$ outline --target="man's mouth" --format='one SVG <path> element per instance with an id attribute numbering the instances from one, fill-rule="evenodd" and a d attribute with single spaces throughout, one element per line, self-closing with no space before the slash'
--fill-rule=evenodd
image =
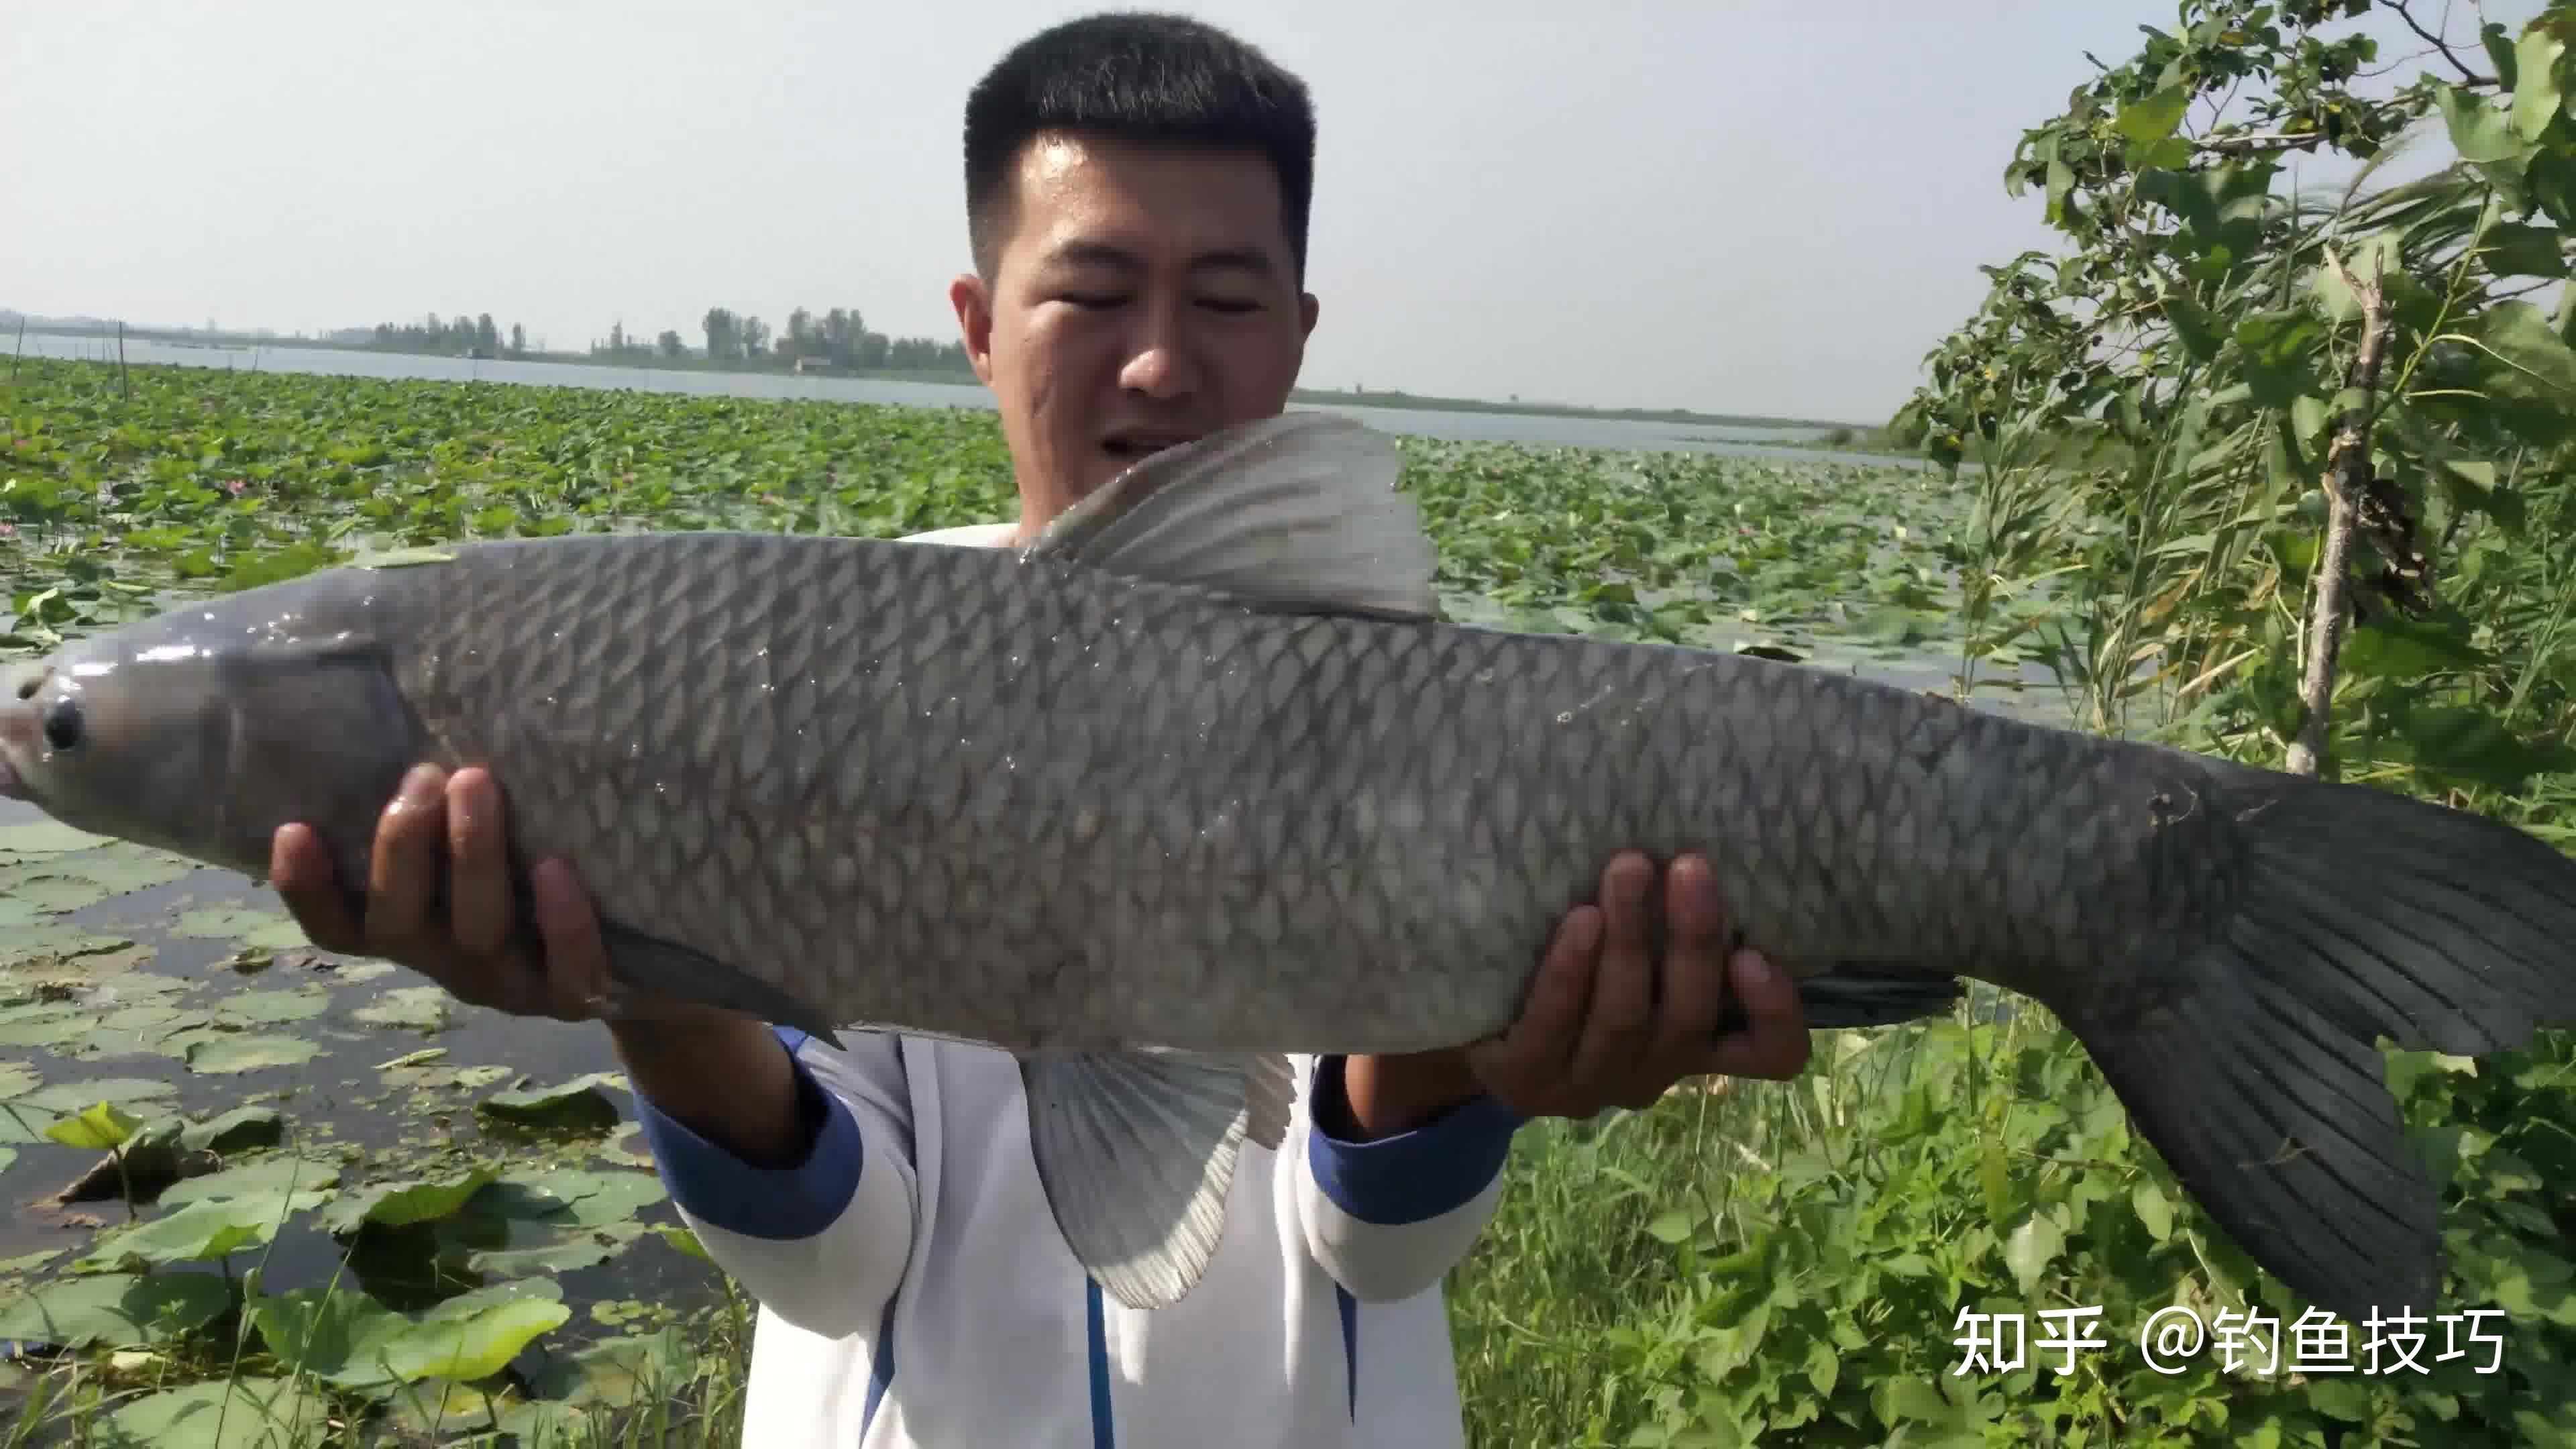
<path id="1" fill-rule="evenodd" d="M 1165 430 L 1132 430 L 1113 433 L 1104 438 L 1102 445 L 1105 451 L 1123 466 L 1134 464 L 1157 452 L 1194 441 L 1195 434 Z"/>

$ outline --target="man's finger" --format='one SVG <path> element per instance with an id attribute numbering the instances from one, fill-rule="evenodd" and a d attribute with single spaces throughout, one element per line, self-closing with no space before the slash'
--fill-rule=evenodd
<path id="1" fill-rule="evenodd" d="M 443 770 L 424 764 L 406 773 L 395 797 L 381 814 L 372 852 L 365 928 L 367 939 L 381 947 L 414 941 L 422 936 L 429 902 L 438 872 L 438 858 L 445 846 Z"/>
<path id="2" fill-rule="evenodd" d="M 586 893 L 568 862 L 552 858 L 538 863 L 531 871 L 531 904 L 542 946 L 548 1012 L 561 1020 L 585 1020 L 599 1017 L 609 978 L 606 951 Z"/>
<path id="3" fill-rule="evenodd" d="M 364 951 L 363 929 L 359 916 L 335 880 L 332 862 L 316 834 L 307 826 L 292 823 L 281 827 L 273 834 L 269 880 L 308 939 L 321 950 L 355 955 Z"/>
<path id="4" fill-rule="evenodd" d="M 1492 1090 L 1533 1078 L 1550 1081 L 1562 1075 L 1578 1039 L 1592 987 L 1595 960 L 1605 927 L 1600 908 L 1585 904 L 1570 911 L 1559 923 L 1519 1016 L 1499 1038 L 1470 1046 L 1466 1052 L 1471 1070 Z M 1497 1089 L 1496 1095 L 1511 1101 L 1511 1093 Z"/>
<path id="5" fill-rule="evenodd" d="M 1717 892 L 1713 870 L 1697 855 L 1677 859 L 1666 877 L 1667 951 L 1661 966 L 1662 1003 L 1652 1050 L 1653 1074 L 1659 1081 L 1697 1070 L 1717 1031 L 1727 998 L 1725 951 L 1727 923 Z"/>
<path id="6" fill-rule="evenodd" d="M 1809 1058 L 1810 1042 L 1795 982 L 1755 951 L 1741 949 L 1730 960 L 1730 978 L 1749 1024 L 1741 1031 L 1719 1038 L 1711 1052 L 1708 1070 L 1734 1076 L 1787 1080 L 1803 1070 Z"/>
<path id="7" fill-rule="evenodd" d="M 1637 1073 L 1652 1034 L 1654 1004 L 1653 915 L 1649 902 L 1655 874 L 1651 861 L 1634 852 L 1618 855 L 1604 871 L 1601 890 L 1605 928 L 1580 1044 L 1575 1051 L 1571 1074 L 1576 1080 L 1603 1087 Z"/>
<path id="8" fill-rule="evenodd" d="M 461 949 L 478 957 L 498 954 L 507 943 L 513 924 L 513 893 L 509 876 L 499 791 L 488 771 L 477 768 L 460 770 L 447 782 L 445 822 L 450 861 L 450 930 Z"/>

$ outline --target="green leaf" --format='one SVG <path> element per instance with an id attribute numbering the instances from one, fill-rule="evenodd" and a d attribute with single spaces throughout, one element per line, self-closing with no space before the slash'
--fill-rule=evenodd
<path id="1" fill-rule="evenodd" d="M 1980 1183 L 1988 1217 L 1998 1224 L 2005 1219 L 2010 1207 L 2009 1176 L 2003 1146 L 1999 1139 L 1988 1137 L 1981 1154 L 1979 1169 Z"/>
<path id="2" fill-rule="evenodd" d="M 114 1273 L 56 1279 L 12 1301 L 0 1302 L 0 1339 L 20 1339 L 78 1349 L 90 1347 L 135 1348 L 167 1342 L 214 1319 L 230 1306 L 230 1288 L 223 1277 L 213 1272 L 141 1274 Z"/>
<path id="3" fill-rule="evenodd" d="M 202 1199 L 98 1240 L 89 1254 L 72 1262 L 71 1272 L 84 1273 L 126 1269 L 138 1262 L 153 1266 L 221 1258 L 245 1248 L 265 1244 L 273 1237 L 285 1204 L 271 1198 Z"/>
<path id="4" fill-rule="evenodd" d="M 218 1015 L 230 1021 L 250 1025 L 271 1025 L 309 1019 L 319 1015 L 329 1006 L 330 998 L 326 990 L 309 986 L 294 989 L 246 991 L 229 996 L 218 1006 Z"/>
<path id="5" fill-rule="evenodd" d="M 2054 1262 L 2065 1245 L 2061 1226 L 2044 1212 L 2034 1212 L 2012 1233 L 2005 1246 L 2004 1255 L 2007 1268 L 2013 1273 L 2020 1293 L 2027 1299 L 2035 1292 L 2039 1278 Z"/>
<path id="6" fill-rule="evenodd" d="M 2518 42 L 2510 120 L 2512 132 L 2526 141 L 2538 141 L 2556 117 L 2563 99 L 2558 77 L 2558 64 L 2566 49 L 2564 42 L 2548 28 L 2536 25 L 2527 29 Z"/>
<path id="7" fill-rule="evenodd" d="M 643 1207 L 665 1200 L 667 1193 L 658 1174 L 648 1171 L 561 1169 L 513 1172 L 497 1183 L 492 1198 L 495 1210 L 507 1213 L 531 1212 L 546 1219 L 592 1227 L 631 1221 Z"/>
<path id="8" fill-rule="evenodd" d="M 2185 86 L 2177 84 L 2165 86 L 2134 102 L 2122 106 L 2114 123 L 2117 130 L 2128 139 L 2143 143 L 2157 142 L 2173 135 L 2187 113 L 2190 96 Z"/>
<path id="9" fill-rule="evenodd" d="M 2172 1207 L 2162 1192 L 2152 1181 L 2142 1179 L 2132 1191 L 2132 1206 L 2140 1221 L 2152 1238 L 2161 1243 L 2169 1238 L 2172 1225 Z"/>
<path id="10" fill-rule="evenodd" d="M 2517 88 L 2518 82 L 2514 46 L 2510 34 L 2504 26 L 2490 21 L 2481 28 L 2481 43 L 2495 69 L 2499 84 L 2507 93 Z"/>
<path id="11" fill-rule="evenodd" d="M 2207 362 L 2216 356 L 2225 339 L 2208 312 L 2185 293 L 2167 290 L 2160 299 L 2166 316 L 2189 355 L 2198 361 Z"/>
<path id="12" fill-rule="evenodd" d="M 1829 1343 L 1820 1340 L 1811 1343 L 1806 1366 L 1806 1377 L 1819 1396 L 1830 1398 L 1839 1377 L 1839 1359 Z"/>
<path id="13" fill-rule="evenodd" d="M 94 835 L 53 820 L 42 820 L 0 827 L 0 860 L 42 857 L 100 848 L 115 843 L 113 837 Z"/>
<path id="14" fill-rule="evenodd" d="M 651 1228 L 652 1232 L 674 1250 L 709 1264 L 714 1261 L 697 1236 L 686 1224 L 662 1224 Z M 1673 1214 L 1666 1214 L 1655 1219 L 1648 1229 L 1651 1234 L 1656 1232 L 1654 1224 L 1662 1223 Z M 1663 1237 L 1661 1233 L 1655 1234 L 1667 1243 L 1678 1242 L 1678 1238 Z"/>
<path id="15" fill-rule="evenodd" d="M 237 1376 L 159 1391 L 125 1404 L 104 1418 L 90 1442 L 102 1449 L 296 1449 L 324 1444 L 334 1436 L 329 1400 L 292 1378 Z"/>
<path id="16" fill-rule="evenodd" d="M 2516 135 L 2506 112 L 2488 103 L 2483 97 L 2437 81 L 2433 88 L 2453 144 L 2462 160 L 2474 163 L 2520 162 L 2531 154 L 2531 144 Z"/>
<path id="17" fill-rule="evenodd" d="M 349 1233 L 366 1224 L 395 1227 L 447 1218 L 462 1208 L 472 1197 L 499 1178 L 491 1166 L 476 1166 L 451 1177 L 409 1182 L 382 1184 L 342 1196 L 325 1216 L 333 1233 Z"/>
<path id="18" fill-rule="evenodd" d="M 232 1152 L 255 1146 L 273 1145 L 282 1137 L 282 1117 L 276 1107 L 259 1105 L 236 1108 L 205 1121 L 190 1123 L 183 1127 L 180 1140 L 183 1147 L 190 1151 Z"/>
<path id="19" fill-rule="evenodd" d="M 174 1096 L 177 1088 L 169 1082 L 135 1078 L 112 1078 L 50 1085 L 0 1101 L 0 1143 L 33 1143 L 43 1140 L 44 1127 L 57 1120 L 74 1116 L 101 1102 L 129 1105 Z"/>
<path id="20" fill-rule="evenodd" d="M 337 1288 L 326 1293 L 308 1288 L 280 1296 L 261 1295 L 250 1302 L 247 1312 L 248 1322 L 271 1351 L 287 1366 L 347 1388 L 360 1389 L 401 1382 L 402 1374 L 384 1363 L 384 1347 L 414 1327 L 413 1321 L 362 1293 Z"/>
<path id="21" fill-rule="evenodd" d="M 570 1355 L 553 1359 L 536 1372 L 531 1388 L 549 1401 L 575 1405 L 625 1406 L 668 1399 L 677 1383 L 687 1377 L 694 1363 L 690 1343 L 679 1331 L 667 1328 L 651 1334 L 634 1335 L 592 1344 Z"/>
<path id="22" fill-rule="evenodd" d="M 2355 678 L 2388 677 L 2412 680 L 2438 672 L 2478 668 L 2492 662 L 2493 656 L 2471 643 L 2467 621 L 2455 619 L 2411 619 L 2391 614 L 2376 614 L 2350 631 L 2338 659 L 2339 668 Z"/>
<path id="23" fill-rule="evenodd" d="M 2334 1418 L 2356 1423 L 2367 1422 L 2371 1417 L 2371 1395 L 2367 1385 L 2354 1380 L 2319 1375 L 2307 1381 L 2304 1391 L 2309 1403 L 2320 1412 Z"/>
<path id="24" fill-rule="evenodd" d="M 569 1320 L 571 1309 L 559 1301 L 524 1297 L 484 1307 L 465 1317 L 431 1316 L 383 1346 L 386 1357 L 406 1380 L 429 1378 L 454 1381 L 474 1381 L 496 1374 L 533 1339 Z"/>
<path id="25" fill-rule="evenodd" d="M 2302 396 L 2323 392 L 2311 359 L 2313 351 L 2323 342 L 2324 331 L 2313 315 L 2298 309 L 2252 313 L 2237 323 L 2234 336 L 2243 354 L 2245 378 L 2253 399 L 2263 407 L 2289 408 Z"/>
<path id="26" fill-rule="evenodd" d="M 2562 229 L 2576 228 L 2576 154 L 2550 148 L 2533 159 L 2526 174 L 2529 201 Z"/>
<path id="27" fill-rule="evenodd" d="M 597 1089 L 602 1085 L 622 1085 L 622 1078 L 613 1072 L 598 1072 L 548 1087 L 498 1092 L 474 1104 L 476 1113 L 517 1124 L 565 1129 L 603 1130 L 617 1121 L 616 1105 Z"/>
<path id="28" fill-rule="evenodd" d="M 239 946 L 281 951 L 306 948 L 311 943 L 291 916 L 250 906 L 198 907 L 179 916 L 169 927 L 173 934 L 228 941 Z"/>
<path id="29" fill-rule="evenodd" d="M 2405 712 L 2403 745 L 2418 764 L 2463 780 L 2486 784 L 2503 791 L 2517 791 L 2534 774 L 2576 769 L 2576 749 L 2561 740 L 2521 740 L 2488 710 L 2452 707 L 2416 707 Z"/>
<path id="30" fill-rule="evenodd" d="M 2545 400 L 2556 406 L 2576 405 L 2576 351 L 2553 330 L 2545 313 L 2530 303 L 2516 300 L 2496 304 L 2483 315 L 2475 334 L 2487 350 L 2488 370 L 2484 384 L 2496 394 Z"/>
<path id="31" fill-rule="evenodd" d="M 396 987 L 378 1001 L 351 1013 L 353 1019 L 371 1025 L 434 1031 L 445 1023 L 452 997 L 444 988 L 436 986 Z"/>
<path id="32" fill-rule="evenodd" d="M 2500 278 L 2520 276 L 2560 278 L 2570 274 L 2565 251 L 2566 233 L 2556 228 L 2501 222 L 2489 227 L 2482 243 L 2482 258 L 2491 273 Z"/>
<path id="33" fill-rule="evenodd" d="M 187 1050 L 184 1061 L 192 1071 L 210 1074 L 227 1074 L 303 1065 L 319 1052 L 319 1044 L 308 1040 L 278 1035 L 225 1035 L 195 1042 Z"/>
<path id="34" fill-rule="evenodd" d="M 45 1128 L 44 1137 L 57 1143 L 86 1150 L 107 1150 L 122 1146 L 144 1123 L 144 1119 L 125 1112 L 112 1102 L 99 1102 L 74 1117 L 59 1119 Z"/>
<path id="35" fill-rule="evenodd" d="M 164 1190 L 157 1201 L 165 1208 L 202 1200 L 278 1199 L 290 1194 L 297 1200 L 291 1210 L 301 1211 L 329 1198 L 342 1170 L 338 1164 L 282 1153 L 263 1154 L 215 1172 L 183 1180 Z"/>

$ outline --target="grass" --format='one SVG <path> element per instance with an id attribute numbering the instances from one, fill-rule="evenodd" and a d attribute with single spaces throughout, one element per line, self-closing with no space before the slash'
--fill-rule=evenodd
<path id="1" fill-rule="evenodd" d="M 2422 1376 L 2154 1372 L 2136 1346 L 2146 1316 L 2166 1304 L 2299 1311 L 2215 1233 L 2129 1126 L 2082 1050 L 2042 1011 L 1996 1014 L 1985 1000 L 1950 1022 L 1820 1039 L 1805 1077 L 1526 1131 L 1496 1220 L 1450 1291 L 1462 1387 L 1475 1445 L 1990 1443 L 2569 1443 L 2576 1335 L 2563 1182 L 2576 1177 L 2576 1054 L 2561 1039 L 2475 1064 L 2404 1055 L 2393 1079 L 2450 1204 L 2448 1304 L 2503 1312 L 2507 1361 L 2494 1375 L 2449 1362 Z M 112 1149 L 136 1168 L 216 1150 L 222 1170 L 163 1182 L 110 1173 L 137 1216 L 72 1250 L 0 1262 L 0 1338 L 40 1336 L 11 1316 L 41 1303 L 70 1351 L 0 1368 L 0 1442 L 206 1443 L 207 1412 L 322 1411 L 303 1443 L 430 1442 L 492 1432 L 602 1446 L 735 1443 L 748 1307 L 695 1258 L 623 1132 L 613 1079 L 532 1077 L 476 1013 L 353 980 L 366 964 L 303 960 L 242 897 L 210 902 L 148 854 L 0 831 L 5 909 L 22 911 L 0 965 L 0 1077 L 0 1182 L 55 1181 Z M 1007 514 L 1007 462 L 989 413 L 136 367 L 129 400 L 110 366 L 29 360 L 0 400 L 0 577 L 11 605 L 0 653 L 24 654 L 183 597 L 324 565 L 358 548 L 593 529 L 737 527 L 884 535 Z M 1412 488 L 1441 547 L 1443 598 L 1459 618 L 1773 653 L 1943 688 L 1962 659 L 1986 679 L 2044 673 L 2045 637 L 1981 634 L 1958 581 L 1979 576 L 1988 509 L 1921 470 L 1402 439 Z M 1958 1311 L 2104 1310 L 2077 1371 L 1955 1374 Z M 306 1089 L 330 1063 L 356 1063 L 350 1110 L 408 1123 L 392 1150 L 349 1137 Z M 702 1290 L 694 1307 L 639 1303 L 615 1279 L 655 1261 Z M 2554 777 L 2519 807 L 2536 828 L 2565 828 L 2567 795 Z M 147 925 L 101 925 L 121 905 Z"/>

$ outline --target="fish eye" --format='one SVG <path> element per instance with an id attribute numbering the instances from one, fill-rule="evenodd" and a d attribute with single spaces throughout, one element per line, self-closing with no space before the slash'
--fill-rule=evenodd
<path id="1" fill-rule="evenodd" d="M 73 699 L 65 698 L 57 701 L 46 711 L 43 722 L 43 730 L 48 744 L 56 751 L 68 751 L 80 745 L 83 734 L 83 719 L 78 703 Z"/>

